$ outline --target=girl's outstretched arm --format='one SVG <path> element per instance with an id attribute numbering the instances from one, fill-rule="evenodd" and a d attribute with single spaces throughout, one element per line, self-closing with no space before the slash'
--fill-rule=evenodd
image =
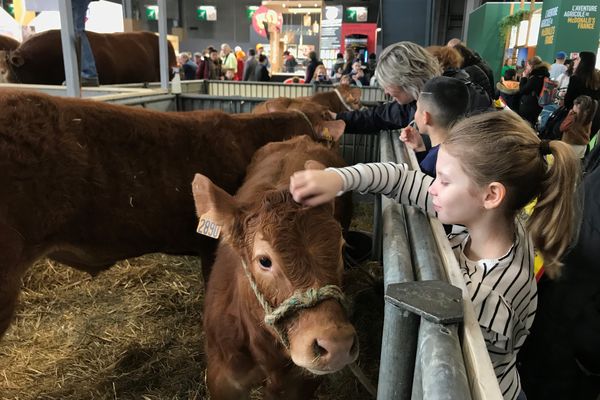
<path id="1" fill-rule="evenodd" d="M 352 190 L 357 190 L 362 193 L 373 193 L 382 194 L 403 204 L 416 206 L 433 216 L 436 215 L 433 208 L 431 196 L 427 191 L 435 179 L 419 171 L 409 170 L 406 164 L 387 163 L 381 163 L 359 164 L 344 168 L 329 168 L 325 170 L 308 170 L 296 172 L 291 178 L 290 185 L 290 190 L 295 201 L 305 205 L 312 206 L 330 201 L 337 195 Z"/>

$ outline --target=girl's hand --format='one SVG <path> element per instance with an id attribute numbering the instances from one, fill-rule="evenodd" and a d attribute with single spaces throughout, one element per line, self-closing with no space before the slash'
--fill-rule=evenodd
<path id="1" fill-rule="evenodd" d="M 407 127 L 401 130 L 400 136 L 400 140 L 415 151 L 417 152 L 421 152 L 426 150 L 424 143 L 421 136 L 418 131 L 411 126 L 407 126 Z"/>
<path id="2" fill-rule="evenodd" d="M 343 187 L 343 181 L 341 176 L 337 173 L 333 171 L 317 170 L 303 170 L 293 174 L 290 179 L 290 191 L 295 201 L 301 204 L 309 206 L 314 206 L 326 203 L 332 200 L 336 197 L 337 193 L 341 191 Z"/>

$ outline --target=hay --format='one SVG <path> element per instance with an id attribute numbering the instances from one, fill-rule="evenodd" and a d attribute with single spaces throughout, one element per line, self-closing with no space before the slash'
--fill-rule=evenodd
<path id="1" fill-rule="evenodd" d="M 179 257 L 153 254 L 124 261 L 93 278 L 72 268 L 47 260 L 36 263 L 25 276 L 16 318 L 0 343 L 0 399 L 23 400 L 140 399 L 145 400 L 174 399 L 207 399 L 208 395 L 204 382 L 205 359 L 203 349 L 202 310 L 204 293 L 199 260 L 193 257 Z M 353 293 L 363 297 L 356 306 L 357 326 L 369 331 L 359 331 L 361 342 L 361 363 L 374 383 L 377 379 L 377 364 L 381 334 L 381 315 L 370 316 L 375 304 L 381 309 L 382 296 L 375 293 L 358 272 L 358 277 L 351 278 Z M 347 369 L 331 376 L 318 390 L 318 398 L 323 400 L 368 399 L 368 395 Z M 260 399 L 260 391 L 256 391 L 251 398 Z"/>

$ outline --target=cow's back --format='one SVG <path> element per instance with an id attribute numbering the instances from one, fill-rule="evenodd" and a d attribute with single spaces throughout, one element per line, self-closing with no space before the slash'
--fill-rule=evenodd
<path id="1" fill-rule="evenodd" d="M 89 100 L 53 97 L 42 94 L 3 90 L 0 94 L 0 218 L 16 229 L 42 254 L 46 251 L 71 253 L 70 258 L 63 254 L 59 259 L 74 266 L 91 265 L 109 265 L 120 259 L 152 252 L 162 252 L 178 254 L 198 254 L 203 252 L 205 240 L 195 233 L 195 214 L 190 185 L 195 173 L 201 172 L 229 192 L 234 193 L 243 181 L 246 169 L 256 149 L 272 140 L 281 140 L 306 132 L 306 121 L 293 113 L 276 113 L 265 115 L 230 115 L 220 112 L 168 113 L 108 104 Z M 74 255 L 76 250 L 88 258 Z"/>
<path id="2" fill-rule="evenodd" d="M 10 37 L 2 35 L 0 35 L 0 50 L 8 51 L 9 50 L 13 50 L 17 48 L 20 44 L 18 41 Z"/>
<path id="3" fill-rule="evenodd" d="M 159 38 L 156 34 L 149 32 L 135 32 L 102 34 L 91 32 L 87 32 L 95 58 L 101 84 L 145 82 L 155 82 L 160 80 L 159 43 Z M 175 66 L 175 54 L 172 45 L 168 42 L 169 59 L 168 61 L 169 67 Z"/>
<path id="4" fill-rule="evenodd" d="M 137 82 L 152 82 L 160 80 L 160 73 L 158 43 L 158 36 L 151 32 L 105 33 L 86 32 L 93 52 L 98 72 L 100 84 L 132 83 Z M 19 67 L 11 66 L 13 73 L 9 78 L 10 82 L 59 85 L 65 81 L 64 64 L 62 50 L 61 35 L 59 30 L 50 30 L 32 36 L 14 51 L 14 55 L 22 58 L 23 65 Z M 176 61 L 172 45 L 168 41 L 169 61 L 169 66 L 174 66 Z"/>

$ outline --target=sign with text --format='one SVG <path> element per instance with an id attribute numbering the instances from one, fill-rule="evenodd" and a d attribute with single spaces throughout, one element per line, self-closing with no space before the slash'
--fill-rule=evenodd
<path id="1" fill-rule="evenodd" d="M 343 13 L 343 6 L 326 6 L 321 22 L 320 47 L 320 56 L 324 64 L 327 68 L 331 68 L 335 61 L 337 53 L 341 50 L 341 29 Z"/>
<path id="2" fill-rule="evenodd" d="M 540 26 L 540 31 L 537 43 L 536 54 L 551 63 L 558 51 L 569 53 L 581 51 L 596 51 L 598 47 L 598 38 L 600 34 L 600 28 L 598 21 L 600 14 L 600 6 L 596 0 L 546 0 L 543 4 Z"/>

